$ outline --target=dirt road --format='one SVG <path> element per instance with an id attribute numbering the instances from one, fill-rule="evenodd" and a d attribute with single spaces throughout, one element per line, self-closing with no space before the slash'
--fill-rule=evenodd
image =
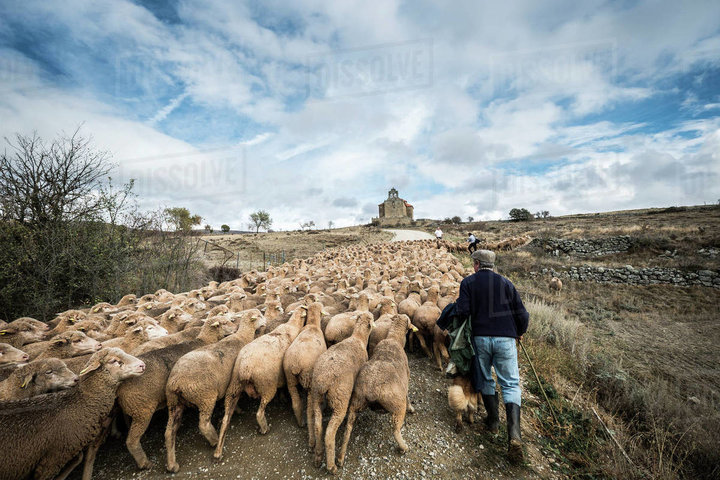
<path id="1" fill-rule="evenodd" d="M 383 230 L 393 234 L 394 236 L 391 241 L 421 240 L 429 239 L 433 239 L 433 236 L 425 232 L 414 230 L 388 229 Z"/>

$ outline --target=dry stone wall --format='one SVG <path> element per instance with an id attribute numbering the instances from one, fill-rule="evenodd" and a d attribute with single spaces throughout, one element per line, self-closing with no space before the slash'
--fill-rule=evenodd
<path id="1" fill-rule="evenodd" d="M 633 244 L 633 240 L 629 235 L 618 236 L 592 239 L 567 239 L 559 238 L 549 239 L 535 238 L 529 244 L 529 246 L 539 247 L 555 256 L 563 254 L 584 257 L 600 256 L 625 252 L 629 250 Z"/>
<path id="2" fill-rule="evenodd" d="M 702 270 L 695 272 L 685 272 L 677 269 L 657 267 L 635 268 L 629 265 L 623 267 L 613 268 L 589 266 L 570 267 L 566 270 L 557 271 L 551 268 L 543 268 L 541 274 L 550 275 L 573 280 L 586 281 L 593 281 L 601 283 L 621 283 L 635 285 L 668 284 L 679 286 L 699 286 L 720 288 L 720 273 L 712 270 Z"/>

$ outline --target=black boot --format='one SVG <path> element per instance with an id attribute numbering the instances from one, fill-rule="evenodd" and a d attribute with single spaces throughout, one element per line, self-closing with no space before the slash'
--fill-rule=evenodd
<path id="1" fill-rule="evenodd" d="M 493 395 L 482 395 L 483 402 L 487 415 L 484 422 L 487 429 L 490 433 L 497 433 L 499 426 L 499 405 L 498 394 L 497 392 Z"/>
<path id="2" fill-rule="evenodd" d="M 523 455 L 520 424 L 520 405 L 513 403 L 505 403 L 506 410 L 508 437 L 508 456 L 510 461 L 517 464 L 523 462 Z"/>

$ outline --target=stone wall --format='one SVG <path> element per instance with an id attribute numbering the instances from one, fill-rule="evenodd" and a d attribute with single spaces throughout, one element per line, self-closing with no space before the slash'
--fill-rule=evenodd
<path id="1" fill-rule="evenodd" d="M 535 238 L 529 244 L 529 246 L 539 247 L 555 256 L 562 254 L 584 257 L 600 256 L 624 252 L 628 251 L 633 246 L 633 239 L 628 235 L 593 239 L 564 239 L 560 238 L 550 239 L 545 239 Z"/>
<path id="2" fill-rule="evenodd" d="M 657 267 L 635 268 L 629 265 L 623 267 L 613 268 L 586 266 L 570 267 L 566 270 L 557 271 L 553 269 L 542 268 L 541 274 L 550 275 L 573 280 L 586 281 L 593 281 L 601 283 L 621 283 L 635 285 L 668 284 L 679 286 L 700 286 L 720 288 L 720 273 L 716 271 L 702 270 L 695 272 L 685 272 L 677 269 Z"/>

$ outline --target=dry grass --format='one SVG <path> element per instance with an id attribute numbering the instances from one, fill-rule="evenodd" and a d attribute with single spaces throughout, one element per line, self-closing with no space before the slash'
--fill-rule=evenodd
<path id="1" fill-rule="evenodd" d="M 266 262 L 281 263 L 283 258 L 287 261 L 297 258 L 306 258 L 327 248 L 343 245 L 364 244 L 390 240 L 393 235 L 375 227 L 357 226 L 327 230 L 315 230 L 246 234 L 221 234 L 207 235 L 202 238 L 230 250 L 232 254 L 210 245 L 201 248 L 203 259 L 208 266 L 222 265 L 225 260 L 227 266 L 237 267 L 242 271 L 263 268 L 263 258 Z"/>

